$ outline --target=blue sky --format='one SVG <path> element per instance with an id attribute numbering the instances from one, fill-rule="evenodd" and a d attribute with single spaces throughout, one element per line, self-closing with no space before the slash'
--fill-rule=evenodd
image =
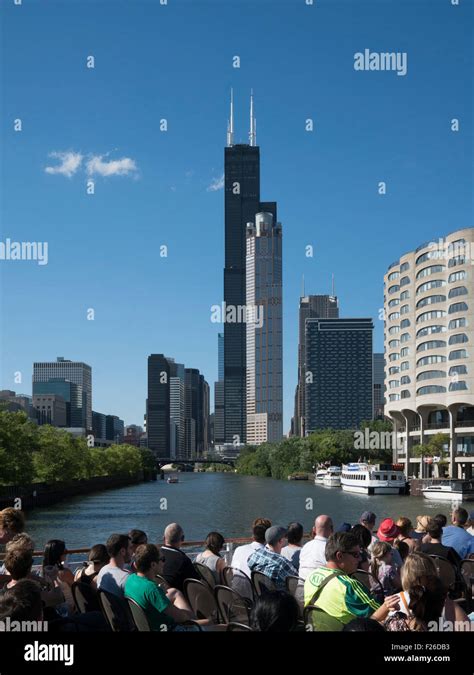
<path id="1" fill-rule="evenodd" d="M 224 253 L 223 191 L 207 189 L 222 174 L 229 91 L 234 87 L 236 139 L 247 143 L 249 90 L 254 88 L 258 143 L 261 149 L 261 199 L 277 201 L 284 239 L 284 384 L 285 430 L 289 429 L 296 377 L 298 301 L 303 273 L 307 293 L 329 293 L 334 272 L 342 317 L 373 316 L 376 351 L 383 351 L 383 326 L 377 315 L 383 304 L 383 276 L 388 265 L 406 251 L 456 229 L 472 225 L 472 59 L 470 47 L 471 3 L 464 0 L 454 7 L 449 0 L 318 0 L 310 7 L 302 0 L 213 0 L 170 0 L 165 7 L 156 0 L 24 0 L 21 6 L 2 1 L 2 79 L 1 240 L 49 242 L 49 265 L 39 266 L 33 261 L 1 261 L 2 368 L 0 386 L 31 394 L 32 362 L 63 357 L 88 362 L 93 368 L 93 409 L 120 416 L 128 423 L 142 423 L 145 405 L 147 355 L 162 352 L 202 371 L 211 385 L 217 377 L 217 333 L 223 327 L 210 322 L 210 306 L 222 301 Z M 354 53 L 367 49 L 379 52 L 407 52 L 408 73 L 354 71 Z M 48 154 L 69 151 L 83 156 L 79 169 L 70 176 L 44 171 L 62 163 Z M 95 195 L 86 193 L 87 169 L 95 164 Z M 387 182 L 387 195 L 378 195 L 378 181 Z M 460 132 L 450 131 L 452 118 L 460 119 Z M 305 132 L 305 119 L 314 119 L 314 132 Z M 22 119 L 22 132 L 13 131 L 13 119 Z M 95 57 L 95 69 L 86 69 L 86 58 Z M 314 246 L 314 258 L 306 258 L 305 246 Z M 122 168 L 128 175 L 100 175 Z M 168 258 L 159 257 L 162 244 L 168 246 Z M 159 131 L 162 118 L 167 118 L 168 132 Z M 235 55 L 241 56 L 241 68 L 232 68 Z M 23 373 L 21 385 L 12 380 L 16 371 Z M 87 309 L 94 308 L 95 320 L 87 320 Z"/>

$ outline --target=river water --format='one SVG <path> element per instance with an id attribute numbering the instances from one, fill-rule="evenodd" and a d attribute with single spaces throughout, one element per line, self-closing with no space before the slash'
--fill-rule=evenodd
<path id="1" fill-rule="evenodd" d="M 301 521 L 306 532 L 310 530 L 316 516 L 323 513 L 332 516 L 335 526 L 343 522 L 356 523 L 364 510 L 372 510 L 377 516 L 377 526 L 384 517 L 409 516 L 414 523 L 417 515 L 444 513 L 449 516 L 450 502 L 439 503 L 425 500 L 421 497 L 397 496 L 369 496 L 347 493 L 338 488 L 328 488 L 314 484 L 310 481 L 279 481 L 271 479 L 216 472 L 212 473 L 179 473 L 179 484 L 169 484 L 161 480 L 69 499 L 53 506 L 33 510 L 28 513 L 26 531 L 33 537 L 37 549 L 43 548 L 47 540 L 53 538 L 64 539 L 68 548 L 89 547 L 97 543 L 103 543 L 111 533 L 128 531 L 134 527 L 146 531 L 150 542 L 161 542 L 164 528 L 169 522 L 178 522 L 183 526 L 187 540 L 204 540 L 208 532 L 215 530 L 227 537 L 249 537 L 251 524 L 255 517 L 269 517 L 274 524 L 288 525 L 292 521 Z"/>

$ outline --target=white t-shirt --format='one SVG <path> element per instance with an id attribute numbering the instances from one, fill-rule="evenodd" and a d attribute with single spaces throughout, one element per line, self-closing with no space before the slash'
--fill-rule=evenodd
<path id="1" fill-rule="evenodd" d="M 328 540 L 325 538 L 317 535 L 314 539 L 308 542 L 302 547 L 300 555 L 299 572 L 299 578 L 306 579 L 309 574 L 319 567 L 326 565 L 325 548 Z"/>
<path id="2" fill-rule="evenodd" d="M 124 597 L 124 591 L 125 583 L 130 573 L 129 571 L 107 564 L 100 571 L 97 577 L 97 588 L 107 591 L 120 597 Z"/>
<path id="3" fill-rule="evenodd" d="M 252 542 L 252 543 L 240 546 L 236 549 L 233 555 L 231 566 L 236 569 L 240 570 L 250 577 L 251 576 L 251 572 L 248 566 L 247 562 L 250 556 L 254 551 L 264 547 L 264 544 L 256 542 Z"/>

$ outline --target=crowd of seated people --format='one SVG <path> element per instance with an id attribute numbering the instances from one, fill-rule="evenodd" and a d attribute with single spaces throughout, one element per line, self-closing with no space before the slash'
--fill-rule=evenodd
<path id="1" fill-rule="evenodd" d="M 474 560 L 474 515 L 459 507 L 453 510 L 450 525 L 444 515 L 418 516 L 415 529 L 407 517 L 383 518 L 379 524 L 374 513 L 366 511 L 354 525 L 346 522 L 335 528 L 331 516 L 321 514 L 315 519 L 309 539 L 305 542 L 303 524 L 294 521 L 287 527 L 259 517 L 252 524 L 252 542 L 235 548 L 231 561 L 224 556 L 225 537 L 214 530 L 207 535 L 204 548 L 194 560 L 184 550 L 184 528 L 178 523 L 167 524 L 160 542 L 150 544 L 146 532 L 138 529 L 111 534 L 107 541 L 91 547 L 87 560 L 73 572 L 68 565 L 68 551 L 64 540 L 52 539 L 46 543 L 41 564 L 34 566 L 34 542 L 26 532 L 24 514 L 14 509 L 0 510 L 0 620 L 48 621 L 55 630 L 114 630 L 99 603 L 89 611 L 80 606 L 75 595 L 80 589 L 98 598 L 102 595 L 127 608 L 139 606 L 150 631 L 190 631 L 244 629 L 261 632 L 284 632 L 297 630 L 386 631 L 416 632 L 437 629 L 472 630 L 474 625 L 472 593 L 462 576 L 463 561 Z M 223 587 L 243 612 L 237 624 L 220 610 L 206 613 L 196 609 L 189 591 L 193 585 L 217 606 L 217 591 Z M 454 571 L 455 582 L 448 587 L 437 566 L 440 559 Z"/>

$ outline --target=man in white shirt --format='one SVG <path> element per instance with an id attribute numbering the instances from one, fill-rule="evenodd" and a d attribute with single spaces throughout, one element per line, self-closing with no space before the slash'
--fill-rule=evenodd
<path id="1" fill-rule="evenodd" d="M 120 597 L 124 597 L 124 591 L 125 583 L 130 573 L 124 566 L 131 561 L 132 551 L 132 543 L 128 535 L 124 534 L 112 534 L 106 542 L 107 551 L 110 557 L 110 562 L 101 569 L 97 577 L 97 588 L 116 595 Z"/>
<path id="2" fill-rule="evenodd" d="M 254 551 L 265 546 L 265 533 L 268 528 L 271 527 L 271 521 L 265 518 L 258 518 L 252 523 L 253 543 L 248 544 L 237 547 L 234 553 L 231 564 L 232 568 L 240 570 L 250 577 L 251 573 L 247 563 L 249 557 Z"/>
<path id="3" fill-rule="evenodd" d="M 333 523 L 331 518 L 326 515 L 319 515 L 315 520 L 313 530 L 314 538 L 305 544 L 301 550 L 300 557 L 299 574 L 300 578 L 305 580 L 309 574 L 318 568 L 326 564 L 325 549 L 328 538 L 333 534 Z"/>

